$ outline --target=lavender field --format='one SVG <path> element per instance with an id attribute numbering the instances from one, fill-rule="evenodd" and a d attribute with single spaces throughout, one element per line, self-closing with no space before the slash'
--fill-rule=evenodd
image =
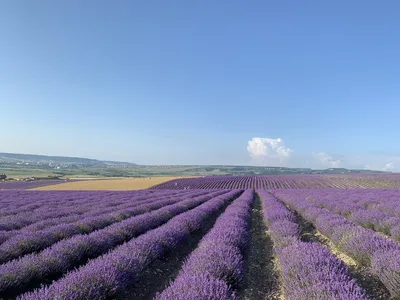
<path id="1" fill-rule="evenodd" d="M 0 180 L 0 190 L 16 190 L 14 189 L 23 190 L 30 189 L 49 185 L 53 185 L 62 183 L 66 182 L 63 180 L 40 180 L 36 181 L 19 181 L 1 182 Z"/>
<path id="2" fill-rule="evenodd" d="M 400 299 L 400 188 L 352 188 L 342 189 L 324 186 L 327 179 L 319 177 L 299 176 L 260 177 L 232 177 L 188 179 L 168 182 L 152 189 L 133 191 L 42 191 L 0 190 L 0 299 L 152 299 L 165 300 L 224 299 Z M 398 182 L 390 178 L 380 182 Z M 265 189 L 264 184 L 274 186 Z"/>
<path id="3" fill-rule="evenodd" d="M 209 176 L 198 178 L 185 178 L 177 179 L 162 183 L 153 187 L 153 189 L 244 189 L 251 189 L 249 188 L 261 189 L 314 188 L 381 188 L 400 188 L 400 174 L 381 174 L 377 175 L 373 174 L 341 174 L 339 175 L 271 175 L 249 176 Z"/>

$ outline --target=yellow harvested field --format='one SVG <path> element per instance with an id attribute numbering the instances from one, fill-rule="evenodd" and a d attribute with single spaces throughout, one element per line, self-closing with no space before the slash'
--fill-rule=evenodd
<path id="1" fill-rule="evenodd" d="M 149 178 L 136 178 L 114 179 L 107 179 L 81 180 L 73 182 L 69 182 L 35 188 L 32 190 L 135 190 L 146 189 L 158 184 L 168 181 L 176 179 L 183 178 L 184 177 L 153 177 Z"/>

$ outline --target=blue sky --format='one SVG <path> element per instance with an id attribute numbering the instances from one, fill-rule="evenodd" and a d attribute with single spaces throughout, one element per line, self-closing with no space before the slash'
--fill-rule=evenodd
<path id="1" fill-rule="evenodd" d="M 399 112 L 400 108 L 400 19 L 398 15 L 400 3 L 396 1 L 257 1 L 94 1 L 6 0 L 0 2 L 0 139 L 0 151 L 75 156 L 130 161 L 142 164 L 247 164 L 322 167 L 342 166 L 346 167 L 400 170 Z"/>

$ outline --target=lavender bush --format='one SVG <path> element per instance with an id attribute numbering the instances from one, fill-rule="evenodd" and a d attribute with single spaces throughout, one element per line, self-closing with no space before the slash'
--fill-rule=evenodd
<path id="1" fill-rule="evenodd" d="M 309 217 L 308 220 L 314 222 L 316 228 L 324 234 L 345 253 L 354 259 L 360 264 L 369 267 L 373 265 L 374 272 L 390 291 L 392 295 L 398 295 L 400 292 L 399 285 L 396 285 L 395 281 L 388 280 L 388 273 L 396 278 L 395 274 L 400 273 L 399 264 L 393 263 L 387 272 L 383 272 L 381 267 L 383 264 L 378 258 L 383 253 L 391 253 L 392 256 L 400 252 L 400 245 L 397 243 L 373 231 L 354 224 L 343 216 L 334 213 L 326 209 L 318 208 L 316 203 L 304 199 L 310 196 L 309 191 L 289 190 L 284 191 L 275 191 L 274 194 L 287 204 L 298 211 L 303 217 L 307 218 L 307 211 L 320 209 L 322 213 L 314 218 Z M 318 193 L 313 190 L 313 197 L 318 200 Z M 319 193 L 326 194 L 322 189 Z"/>
<path id="2" fill-rule="evenodd" d="M 384 250 L 376 251 L 373 256 L 371 263 L 371 266 L 374 273 L 379 276 L 379 277 L 391 293 L 392 296 L 397 299 L 400 298 L 400 250 Z"/>
<path id="3" fill-rule="evenodd" d="M 12 261 L 0 266 L 0 293 L 14 293 L 19 292 L 24 286 L 30 282 L 40 282 L 47 278 L 61 274 L 75 267 L 89 258 L 93 258 L 105 253 L 114 247 L 164 223 L 176 215 L 195 207 L 218 195 L 226 194 L 226 191 L 216 191 L 207 195 L 181 201 L 138 216 L 132 217 L 101 230 L 95 231 L 87 235 L 79 235 L 59 242 L 37 254 L 29 254 L 17 260 Z M 238 192 L 232 192 L 227 194 L 230 195 Z"/>
<path id="4" fill-rule="evenodd" d="M 87 195 L 83 198 L 65 203 L 55 208 L 49 208 L 50 204 L 45 204 L 40 209 L 36 209 L 32 211 L 16 215 L 6 216 L 8 223 L 13 222 L 15 218 L 25 218 L 25 222 L 31 224 L 17 230 L 11 231 L 16 234 L 23 232 L 29 232 L 47 229 L 51 226 L 71 223 L 86 218 L 95 217 L 104 214 L 111 213 L 118 214 L 118 210 L 129 208 L 157 199 L 170 199 L 178 197 L 182 199 L 186 197 L 200 196 L 209 193 L 207 190 L 199 191 L 183 192 L 179 194 L 166 192 L 162 193 L 152 193 L 147 195 L 140 193 L 136 193 L 109 195 L 106 191 L 104 196 L 101 192 Z M 55 197 L 60 196 L 56 193 Z M 47 196 L 45 194 L 41 196 Z"/>
<path id="5" fill-rule="evenodd" d="M 183 274 L 181 280 L 174 282 L 174 286 L 170 288 L 165 289 L 162 294 L 155 299 L 182 300 L 237 300 L 241 299 L 234 293 L 231 288 L 224 280 L 220 280 L 206 274 L 202 274 L 194 276 Z"/>
<path id="6" fill-rule="evenodd" d="M 151 188 L 152 189 L 232 189 L 236 188 L 243 189 L 249 189 L 253 188 L 258 189 L 319 189 L 323 188 L 336 189 L 363 188 L 378 188 L 387 187 L 389 188 L 400 187 L 400 178 L 397 174 L 389 175 L 371 175 L 367 176 L 363 175 L 326 175 L 308 174 L 306 175 L 284 175 L 236 176 L 208 176 L 200 178 L 185 178 L 173 180 L 160 184 Z"/>
<path id="7" fill-rule="evenodd" d="M 238 286 L 243 278 L 244 266 L 244 257 L 245 245 L 248 245 L 249 233 L 249 221 L 251 218 L 251 209 L 254 199 L 254 194 L 253 190 L 247 190 L 229 206 L 225 211 L 217 220 L 214 226 L 210 231 L 200 242 L 198 248 L 194 250 L 182 267 L 175 281 L 162 292 L 154 298 L 158 300 L 171 299 L 182 300 L 187 299 L 187 294 L 184 289 L 187 288 L 189 295 L 193 295 L 197 292 L 197 299 L 232 299 L 236 298 L 234 291 Z M 200 287 L 209 286 L 210 282 L 222 284 L 221 292 L 210 294 L 208 287 L 204 290 Z M 188 284 L 194 280 L 199 283 L 196 287 Z M 212 297 L 222 296 L 225 298 L 214 298 Z"/>
<path id="8" fill-rule="evenodd" d="M 163 198 L 155 198 L 150 201 L 146 199 L 144 204 L 140 201 L 135 201 L 128 205 L 126 209 L 118 210 L 107 214 L 94 217 L 81 218 L 80 220 L 69 224 L 59 224 L 41 231 L 31 232 L 24 231 L 0 245 L 0 264 L 28 253 L 39 251 L 48 247 L 60 240 L 68 238 L 78 234 L 89 233 L 98 230 L 136 215 L 138 215 L 154 209 L 181 201 L 181 199 L 164 200 Z"/>
<path id="9" fill-rule="evenodd" d="M 196 208 L 180 215 L 174 218 L 162 226 L 150 231 L 145 234 L 122 245 L 111 252 L 91 261 L 86 265 L 69 274 L 60 280 L 47 287 L 23 295 L 18 299 L 52 299 L 57 296 L 60 299 L 104 299 L 125 297 L 129 287 L 133 285 L 139 278 L 144 269 L 152 262 L 164 255 L 167 251 L 171 251 L 187 239 L 191 231 L 190 229 L 197 230 L 208 217 L 219 210 L 233 198 L 239 194 L 238 191 L 233 191 L 205 202 Z M 222 291 L 222 287 L 214 282 L 209 285 L 209 289 L 213 286 L 218 287 L 217 293 Z M 192 219 L 197 219 L 198 228 L 192 228 L 193 224 Z"/>
<path id="10" fill-rule="evenodd" d="M 349 271 L 346 265 L 332 254 L 329 249 L 317 243 L 305 243 L 300 241 L 299 230 L 298 225 L 295 221 L 295 216 L 278 200 L 264 190 L 259 190 L 258 193 L 263 203 L 264 217 L 269 227 L 269 231 L 274 244 L 281 272 L 284 295 L 286 300 L 330 299 L 355 300 L 368 299 L 364 292 L 350 276 Z M 305 206 L 300 206 L 305 210 L 307 210 Z M 315 216 L 311 212 L 310 217 Z"/>
<path id="11" fill-rule="evenodd" d="M 291 245 L 282 249 L 278 253 L 278 259 L 281 267 L 282 281 L 284 288 L 285 299 L 290 300 L 300 300 L 317 299 L 324 300 L 328 299 L 343 300 L 355 300 L 368 299 L 364 292 L 350 276 L 348 269 L 344 263 L 338 259 L 326 248 L 317 243 L 312 243 L 296 242 Z"/>

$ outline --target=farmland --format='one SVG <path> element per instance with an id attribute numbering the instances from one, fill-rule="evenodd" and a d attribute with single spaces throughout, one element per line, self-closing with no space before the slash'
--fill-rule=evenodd
<path id="1" fill-rule="evenodd" d="M 352 188 L 400 188 L 400 176 L 395 174 L 365 175 L 273 175 L 251 176 L 216 176 L 196 177 L 192 176 L 180 177 L 164 176 L 136 178 L 86 178 L 67 180 L 51 180 L 19 181 L 0 182 L 0 189 L 24 189 L 47 190 L 137 190 L 150 188 L 155 189 L 245 189 L 254 188 L 258 189 L 317 188 L 341 188 L 345 189 Z"/>
<path id="2" fill-rule="evenodd" d="M 135 190 L 146 189 L 155 185 L 161 184 L 161 183 L 177 179 L 180 177 L 147 177 L 145 178 L 134 178 L 112 179 L 105 179 L 83 180 L 77 180 L 60 184 L 48 185 L 42 186 L 35 189 L 39 190 Z"/>
<path id="3" fill-rule="evenodd" d="M 0 298 L 9 299 L 175 299 L 179 300 L 204 299 L 400 299 L 400 192 L 397 175 L 361 176 L 283 176 L 229 176 L 175 179 L 156 185 L 151 188 L 134 191 L 23 190 L 9 189 L 0 191 Z M 97 180 L 98 184 L 107 184 L 110 180 Z"/>
<path id="4" fill-rule="evenodd" d="M 386 188 L 400 188 L 400 175 L 396 174 L 380 175 L 368 174 L 370 175 L 281 175 L 275 176 L 271 175 L 257 176 L 210 176 L 198 178 L 182 178 L 164 182 L 151 188 L 158 189 L 230 189 L 234 188 L 239 189 L 247 189 L 251 188 L 262 189 L 312 188 Z"/>

